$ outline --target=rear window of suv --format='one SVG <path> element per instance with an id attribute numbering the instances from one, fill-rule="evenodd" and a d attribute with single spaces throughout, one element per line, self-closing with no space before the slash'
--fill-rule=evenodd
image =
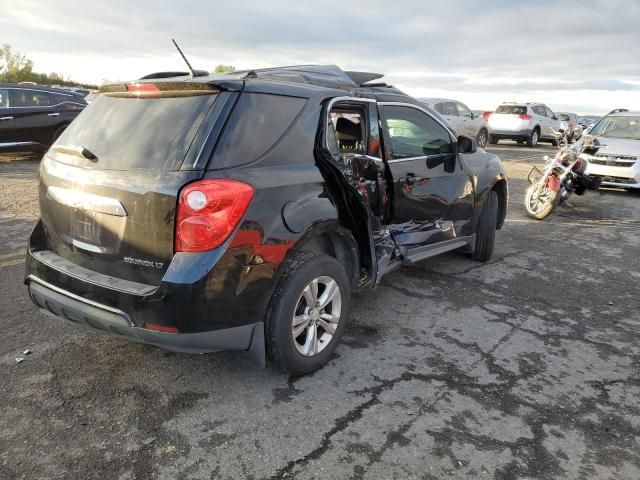
<path id="1" fill-rule="evenodd" d="M 84 167 L 109 170 L 130 170 L 139 169 L 162 170 L 178 170 L 195 136 L 207 113 L 217 98 L 217 94 L 152 98 L 128 98 L 102 94 L 97 97 L 70 125 L 58 139 L 56 145 L 79 147 L 85 148 L 97 157 L 97 161 L 90 161 L 68 155 L 58 155 L 53 148 L 49 153 L 55 160 Z"/>
<path id="2" fill-rule="evenodd" d="M 513 114 L 518 115 L 527 113 L 527 107 L 518 105 L 501 105 L 496 109 L 495 113 L 502 114 Z"/>

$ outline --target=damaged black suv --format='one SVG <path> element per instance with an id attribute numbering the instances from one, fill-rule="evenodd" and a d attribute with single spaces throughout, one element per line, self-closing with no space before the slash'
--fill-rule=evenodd
<path id="1" fill-rule="evenodd" d="M 345 71 L 333 66 L 306 66 L 258 70 L 215 75 L 154 74 L 139 81 L 108 86 L 63 133 L 42 159 L 39 192 L 41 217 L 30 238 L 25 279 L 32 300 L 46 313 L 105 333 L 182 352 L 246 351 L 261 365 L 268 358 L 281 369 L 297 374 L 313 371 L 329 360 L 346 326 L 352 290 L 359 288 L 374 288 L 390 270 L 459 248 L 479 262 L 491 258 L 496 231 L 503 223 L 507 210 L 508 184 L 498 156 L 477 150 L 474 139 L 457 136 L 435 112 L 397 89 L 378 81 L 381 75 Z"/>

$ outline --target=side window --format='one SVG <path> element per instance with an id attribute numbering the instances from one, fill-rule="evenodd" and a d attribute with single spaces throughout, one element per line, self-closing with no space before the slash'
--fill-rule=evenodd
<path id="1" fill-rule="evenodd" d="M 257 159 L 266 153 L 287 133 L 302 110 L 307 100 L 303 98 L 276 95 L 253 93 L 243 93 L 239 99 L 229 119 L 215 152 L 212 164 L 217 168 L 236 166 L 249 163 Z"/>
<path id="2" fill-rule="evenodd" d="M 448 116 L 457 116 L 459 115 L 458 110 L 455 103 L 453 102 L 443 102 L 442 105 L 442 114 Z"/>
<path id="3" fill-rule="evenodd" d="M 398 159 L 455 153 L 454 143 L 448 130 L 430 116 L 415 108 L 400 106 L 382 106 L 382 110 L 385 125 L 390 138 L 393 159 Z"/>
<path id="4" fill-rule="evenodd" d="M 470 118 L 472 117 L 472 113 L 470 109 L 465 105 L 459 102 L 456 102 L 460 117 L 461 116 Z"/>
<path id="5" fill-rule="evenodd" d="M 545 113 L 543 108 L 539 106 L 533 106 L 532 109 L 535 114 L 541 116 L 545 116 Z"/>
<path id="6" fill-rule="evenodd" d="M 335 147 L 333 147 L 333 142 L 330 138 L 329 150 L 336 149 L 331 153 L 339 154 L 366 155 L 367 129 L 366 119 L 361 111 L 356 109 L 348 110 L 337 109 L 330 112 L 330 123 L 335 135 Z"/>
<path id="7" fill-rule="evenodd" d="M 54 95 L 49 93 L 35 90 L 23 89 L 16 89 L 12 91 L 12 97 L 11 104 L 15 107 L 47 107 L 54 104 Z"/>
<path id="8" fill-rule="evenodd" d="M 443 114 L 443 108 L 442 103 L 438 103 L 434 105 L 433 108 L 435 111 L 441 114 Z"/>
<path id="9" fill-rule="evenodd" d="M 8 90 L 4 89 L 0 89 L 0 108 L 7 108 L 10 106 L 9 99 L 9 95 Z"/>
<path id="10" fill-rule="evenodd" d="M 549 108 L 545 106 L 544 108 L 546 116 L 550 118 L 554 117 L 555 115 Z"/>

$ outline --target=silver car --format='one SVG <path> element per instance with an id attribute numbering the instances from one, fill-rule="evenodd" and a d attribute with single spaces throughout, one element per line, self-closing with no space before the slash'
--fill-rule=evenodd
<path id="1" fill-rule="evenodd" d="M 600 120 L 590 129 L 589 134 L 597 138 L 602 145 L 596 154 L 589 159 L 588 174 L 603 178 L 602 186 L 607 186 L 630 189 L 640 189 L 640 111 L 615 111 Z M 577 142 L 576 147 L 580 145 L 581 142 Z"/>
<path id="2" fill-rule="evenodd" d="M 560 120 L 561 124 L 561 128 L 566 132 L 567 138 L 567 143 L 573 143 L 574 140 L 579 140 L 582 135 L 583 131 L 583 127 L 579 123 L 577 115 L 575 113 L 565 112 L 556 112 L 556 116 L 558 116 Z"/>
<path id="3" fill-rule="evenodd" d="M 530 147 L 535 147 L 539 141 L 548 141 L 557 147 L 557 138 L 553 132 L 559 131 L 561 127 L 559 118 L 546 105 L 539 103 L 518 103 L 511 102 L 501 104 L 491 115 L 488 122 L 490 133 L 489 143 L 496 144 L 502 139 L 508 139 L 515 140 L 519 143 L 526 143 Z"/>
<path id="4" fill-rule="evenodd" d="M 466 135 L 477 139 L 477 147 L 485 148 L 489 137 L 489 130 L 487 122 L 479 115 L 473 112 L 463 103 L 452 99 L 436 98 L 425 98 L 420 100 L 432 109 L 439 113 L 453 129 L 459 135 Z"/>

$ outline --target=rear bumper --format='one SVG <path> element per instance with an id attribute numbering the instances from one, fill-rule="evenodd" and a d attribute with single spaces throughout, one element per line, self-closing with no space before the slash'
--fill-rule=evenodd
<path id="1" fill-rule="evenodd" d="M 502 139 L 516 139 L 520 138 L 524 139 L 530 136 L 532 132 L 532 129 L 512 130 L 499 129 L 497 130 L 491 129 L 490 131 L 491 135 L 497 138 Z"/>
<path id="2" fill-rule="evenodd" d="M 26 281 L 31 299 L 44 314 L 102 333 L 160 347 L 177 352 L 196 353 L 206 353 L 224 350 L 234 350 L 247 351 L 257 363 L 264 365 L 264 324 L 261 322 L 213 331 L 193 333 L 168 333 L 150 330 L 135 326 L 126 312 L 78 296 L 54 286 L 30 274 Z"/>

